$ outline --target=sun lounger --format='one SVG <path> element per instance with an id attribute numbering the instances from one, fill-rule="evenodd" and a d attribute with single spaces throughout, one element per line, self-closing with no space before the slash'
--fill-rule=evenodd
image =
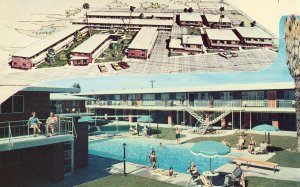
<path id="1" fill-rule="evenodd" d="M 250 163 L 251 165 L 255 164 L 263 166 L 272 167 L 274 170 L 274 174 L 277 170 L 278 172 L 278 165 L 279 164 L 270 162 L 255 160 L 247 158 L 236 157 L 232 156 L 226 156 L 226 158 L 232 159 L 232 160 L 241 162 L 246 164 L 246 165 L 248 168 Z"/>

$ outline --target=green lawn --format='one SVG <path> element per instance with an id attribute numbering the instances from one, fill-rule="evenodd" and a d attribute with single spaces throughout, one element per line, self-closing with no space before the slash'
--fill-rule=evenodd
<path id="1" fill-rule="evenodd" d="M 152 186 L 161 187 L 177 187 L 177 185 L 171 184 L 165 182 L 161 182 L 153 179 L 150 179 L 134 175 L 128 175 L 125 177 L 121 175 L 111 175 L 106 177 L 87 183 L 78 186 L 87 187 L 96 187 L 100 186 L 119 187 L 144 187 L 154 187 Z"/>
<path id="2" fill-rule="evenodd" d="M 289 152 L 285 150 L 287 149 L 296 148 L 297 144 L 297 138 L 295 137 L 283 136 L 271 136 L 271 143 L 273 147 L 271 150 L 275 151 L 276 153 L 277 154 L 267 161 L 278 163 L 280 166 L 293 167 L 300 168 L 300 153 Z M 189 140 L 188 142 L 194 143 L 207 140 L 218 141 L 225 139 L 226 139 L 234 148 L 238 140 L 239 136 L 238 134 L 234 134 L 236 135 L 231 135 L 223 137 L 200 137 Z M 246 142 L 244 147 L 247 147 L 250 140 L 250 137 L 253 136 L 255 140 L 258 144 L 264 141 L 264 135 L 252 134 L 247 134 L 245 138 Z"/>
<path id="3" fill-rule="evenodd" d="M 158 135 L 158 139 L 174 140 L 176 140 L 175 136 L 176 132 L 175 134 L 176 129 L 174 128 L 159 128 L 158 131 L 159 129 Z M 156 134 L 156 130 L 154 127 L 154 131 L 155 130 L 153 134 L 155 135 L 152 135 L 156 138 L 157 138 Z M 186 136 L 181 134 L 181 138 L 185 137 Z"/>
<path id="4" fill-rule="evenodd" d="M 86 36 L 83 36 L 81 41 L 74 42 L 67 50 L 63 50 L 56 54 L 54 58 L 54 61 L 50 63 L 49 62 L 45 62 L 37 66 L 37 68 L 42 68 L 57 67 L 66 65 L 68 62 L 69 57 L 68 56 L 71 51 L 75 48 L 81 44 L 89 38 L 88 35 L 84 35 Z M 91 35 L 92 35 L 98 32 L 96 31 L 91 31 Z"/>
<path id="5" fill-rule="evenodd" d="M 201 31 L 200 28 L 194 28 L 188 27 L 188 35 L 201 35 Z"/>
<path id="6" fill-rule="evenodd" d="M 300 153 L 298 152 L 291 152 L 284 150 L 282 151 L 277 151 L 275 156 L 268 160 L 268 161 L 272 162 L 277 163 L 281 166 L 291 167 L 296 168 L 300 168 Z"/>
<path id="7" fill-rule="evenodd" d="M 272 179 L 257 177 L 247 177 L 248 183 L 248 187 L 284 187 L 282 186 L 289 187 L 300 187 L 300 182 L 289 181 L 281 180 Z"/>

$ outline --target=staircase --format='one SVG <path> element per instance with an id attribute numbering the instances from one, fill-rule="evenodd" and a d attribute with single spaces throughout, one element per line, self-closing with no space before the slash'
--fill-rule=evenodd
<path id="1" fill-rule="evenodd" d="M 229 106 L 224 107 L 224 111 L 218 112 L 214 112 L 208 116 L 206 114 L 204 111 L 196 111 L 194 110 L 190 107 L 185 107 L 185 111 L 186 111 L 194 117 L 197 121 L 195 125 L 196 128 L 199 125 L 197 132 L 201 134 L 205 134 L 209 127 L 214 124 L 218 122 L 232 112 L 231 105 Z M 205 119 L 207 120 L 204 120 Z"/>

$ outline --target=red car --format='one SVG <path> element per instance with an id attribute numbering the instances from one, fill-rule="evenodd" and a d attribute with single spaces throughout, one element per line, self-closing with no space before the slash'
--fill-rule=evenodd
<path id="1" fill-rule="evenodd" d="M 126 69 L 130 67 L 127 62 L 121 61 L 117 63 L 124 69 Z"/>

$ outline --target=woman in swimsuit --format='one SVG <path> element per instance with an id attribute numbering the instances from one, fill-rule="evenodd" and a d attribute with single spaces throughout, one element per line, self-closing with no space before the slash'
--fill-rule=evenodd
<path id="1" fill-rule="evenodd" d="M 256 144 L 256 143 L 253 137 L 251 135 L 250 143 L 249 141 L 248 148 L 248 152 L 251 153 L 252 153 Z"/>
<path id="2" fill-rule="evenodd" d="M 156 151 L 152 151 L 150 156 L 149 157 L 152 164 L 152 168 L 155 169 L 156 169 L 157 158 L 155 152 Z"/>

